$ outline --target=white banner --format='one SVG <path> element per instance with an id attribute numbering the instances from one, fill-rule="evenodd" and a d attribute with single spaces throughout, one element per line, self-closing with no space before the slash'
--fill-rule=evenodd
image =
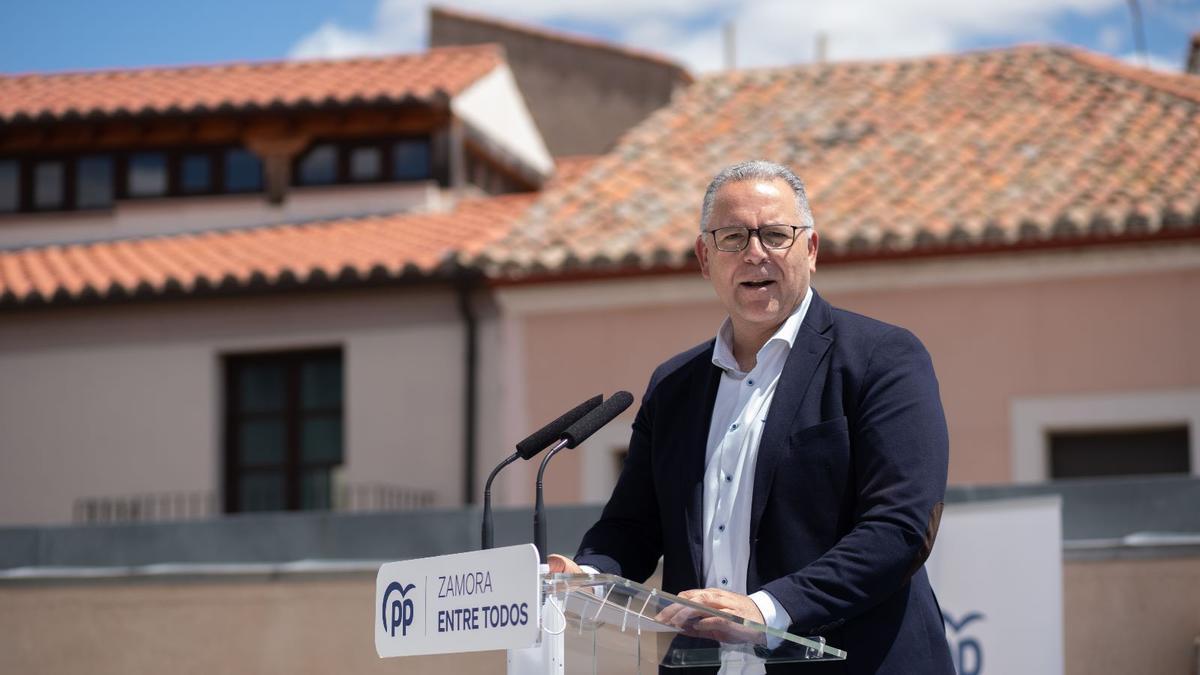
<path id="1" fill-rule="evenodd" d="M 1063 617 L 1061 503 L 1059 496 L 946 505 L 933 552 L 926 565 L 943 613 L 948 639 L 958 675 L 1060 675 L 1063 671 Z"/>
<path id="2" fill-rule="evenodd" d="M 380 657 L 527 648 L 536 644 L 540 629 L 541 582 L 537 549 L 531 543 L 515 546 L 382 564 L 377 576 L 374 612 L 375 644 Z"/>

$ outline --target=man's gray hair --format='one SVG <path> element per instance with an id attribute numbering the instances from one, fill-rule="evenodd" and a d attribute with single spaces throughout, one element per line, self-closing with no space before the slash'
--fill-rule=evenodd
<path id="1" fill-rule="evenodd" d="M 701 232 L 706 231 L 712 212 L 717 192 L 725 185 L 749 180 L 764 181 L 782 180 L 792 188 L 795 196 L 797 208 L 801 218 L 800 226 L 813 227 L 814 222 L 803 182 L 788 168 L 780 164 L 764 160 L 751 160 L 726 167 L 713 178 L 704 195 L 700 224 Z"/>

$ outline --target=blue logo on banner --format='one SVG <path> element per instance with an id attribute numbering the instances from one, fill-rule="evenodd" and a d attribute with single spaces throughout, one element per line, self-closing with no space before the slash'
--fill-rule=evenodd
<path id="1" fill-rule="evenodd" d="M 949 613 L 943 611 L 943 617 L 948 629 L 948 637 L 951 647 L 951 652 L 955 667 L 958 675 L 981 675 L 983 671 L 983 649 L 979 640 L 973 636 L 962 635 L 963 630 L 970 624 L 978 620 L 982 620 L 986 617 L 980 612 L 971 612 L 965 615 L 961 620 L 956 622 Z"/>
<path id="2" fill-rule="evenodd" d="M 408 627 L 413 623 L 415 610 L 413 600 L 404 596 L 415 587 L 414 583 L 403 586 L 397 582 L 393 582 L 386 588 L 383 598 L 381 613 L 384 630 L 390 631 L 390 635 L 394 638 L 397 627 L 401 629 L 402 636 L 406 636 Z M 400 595 L 389 604 L 389 599 L 395 590 Z"/>

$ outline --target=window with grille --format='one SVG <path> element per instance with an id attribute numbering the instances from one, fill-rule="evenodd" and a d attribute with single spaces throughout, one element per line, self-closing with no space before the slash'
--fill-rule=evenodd
<path id="1" fill-rule="evenodd" d="M 225 359 L 226 395 L 226 462 L 224 500 L 226 512 L 332 509 L 333 505 L 332 472 L 343 463 L 343 362 L 341 349 L 230 356 Z"/>
<path id="2" fill-rule="evenodd" d="M 1049 436 L 1050 462 L 1050 477 L 1054 479 L 1111 476 L 1158 474 L 1187 474 L 1191 471 L 1188 432 L 1187 426 L 1161 428 L 1050 432 Z"/>

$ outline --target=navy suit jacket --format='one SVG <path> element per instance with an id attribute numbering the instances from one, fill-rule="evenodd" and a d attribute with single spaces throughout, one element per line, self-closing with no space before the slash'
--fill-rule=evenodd
<path id="1" fill-rule="evenodd" d="M 815 294 L 783 369 L 764 425 L 755 469 L 749 537 L 751 546 L 746 592 L 767 591 L 789 612 L 793 634 L 825 637 L 829 644 L 849 652 L 846 662 L 800 664 L 795 672 L 892 673 L 954 673 L 940 611 L 923 567 L 936 535 L 946 483 L 949 439 L 931 360 L 920 341 L 906 330 L 832 307 Z M 708 431 L 721 372 L 712 362 L 713 340 L 669 359 L 655 370 L 635 420 L 628 458 L 600 519 L 585 535 L 575 561 L 638 581 L 648 579 L 663 556 L 663 587 L 668 593 L 703 587 L 703 479 Z"/>

